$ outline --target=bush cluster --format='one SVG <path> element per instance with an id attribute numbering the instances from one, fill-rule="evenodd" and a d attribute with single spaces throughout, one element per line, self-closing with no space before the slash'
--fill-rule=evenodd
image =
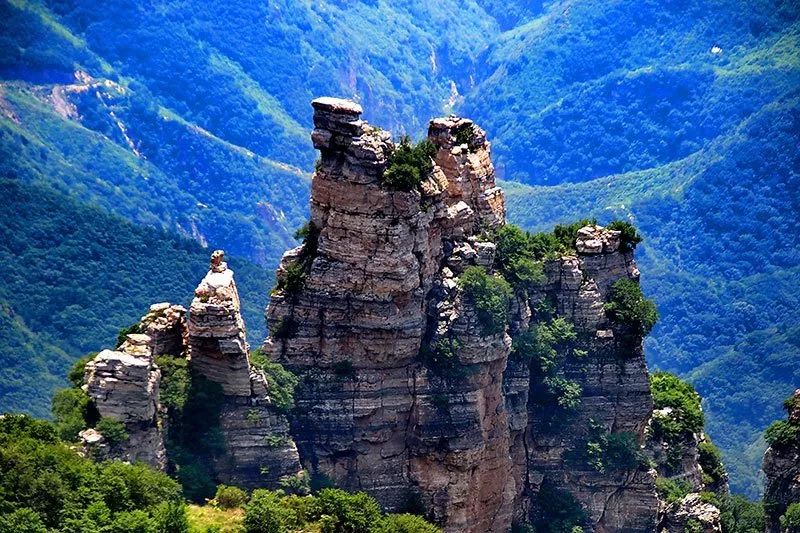
<path id="1" fill-rule="evenodd" d="M 643 239 L 634 226 L 629 221 L 615 220 L 606 226 L 607 229 L 620 231 L 620 250 L 624 252 L 633 251 L 636 247 Z"/>
<path id="2" fill-rule="evenodd" d="M 675 375 L 667 372 L 660 371 L 650 374 L 650 384 L 655 410 L 670 408 L 672 412 L 667 416 L 655 416 L 651 424 L 654 437 L 662 439 L 668 442 L 674 442 L 687 434 L 702 432 L 704 425 L 704 417 L 701 406 L 701 399 L 699 395 L 690 384 L 683 381 Z"/>
<path id="3" fill-rule="evenodd" d="M 299 380 L 295 374 L 285 368 L 280 364 L 269 360 L 259 349 L 250 354 L 252 364 L 263 371 L 267 382 L 271 401 L 274 408 L 280 412 L 287 413 L 294 407 L 294 392 Z"/>
<path id="4" fill-rule="evenodd" d="M 432 159 L 436 153 L 436 148 L 427 138 L 414 145 L 408 136 L 404 136 L 390 156 L 388 164 L 381 178 L 382 185 L 388 188 L 407 192 L 417 189 L 423 180 L 427 178 L 433 169 L 433 163 Z"/>
<path id="5" fill-rule="evenodd" d="M 245 507 L 244 527 L 246 533 L 281 533 L 285 531 L 304 530 L 320 531 L 324 533 L 436 533 L 440 530 L 418 516 L 407 514 L 393 514 L 383 515 L 376 500 L 364 493 L 348 493 L 338 489 L 326 488 L 311 496 L 287 496 L 281 493 L 260 489 L 255 490 L 249 502 Z"/>
<path id="6" fill-rule="evenodd" d="M 648 462 L 634 434 L 630 432 L 609 433 L 601 430 L 595 432 L 587 443 L 586 450 L 586 456 L 589 465 L 599 472 L 620 471 L 627 471 L 636 469 L 647 464 Z"/>
<path id="7" fill-rule="evenodd" d="M 302 241 L 302 248 L 299 256 L 296 261 L 288 265 L 272 292 L 282 292 L 293 297 L 297 296 L 304 286 L 306 277 L 310 271 L 313 261 L 318 252 L 319 236 L 320 231 L 310 220 L 295 232 L 295 239 Z"/>
<path id="8" fill-rule="evenodd" d="M 787 421 L 780 420 L 772 423 L 766 430 L 764 434 L 765 439 L 770 446 L 783 447 L 787 447 L 796 444 L 800 438 L 800 427 L 797 426 Z"/>
<path id="9" fill-rule="evenodd" d="M 509 306 L 512 295 L 512 290 L 509 284 L 500 276 L 488 274 L 482 267 L 472 266 L 465 269 L 459 278 L 459 285 L 463 291 L 466 298 L 474 307 L 482 327 L 481 335 L 486 336 L 498 334 L 504 331 L 509 319 Z"/>
<path id="10" fill-rule="evenodd" d="M 638 283 L 626 277 L 615 282 L 612 286 L 610 301 L 605 304 L 605 309 L 611 319 L 619 323 L 632 328 L 638 333 L 645 336 L 649 334 L 659 317 L 655 304 L 644 296 Z"/>
<path id="11" fill-rule="evenodd" d="M 680 479 L 672 479 L 661 477 L 657 478 L 655 483 L 660 499 L 669 503 L 674 503 L 680 501 L 692 491 L 692 486 L 688 481 Z"/>
<path id="12" fill-rule="evenodd" d="M 719 449 L 706 437 L 706 440 L 701 441 L 698 445 L 698 454 L 699 452 L 698 462 L 703 472 L 703 483 L 708 486 L 714 488 L 719 487 L 727 478 L 727 474 L 722 459 L 722 455 Z"/>
<path id="13" fill-rule="evenodd" d="M 791 533 L 795 533 L 800 532 L 800 503 L 792 503 L 787 508 L 784 514 L 780 518 L 780 523 L 782 530 Z"/>
<path id="14" fill-rule="evenodd" d="M 238 487 L 225 485 L 218 485 L 213 501 L 215 505 L 223 509 L 231 509 L 244 507 L 248 500 L 248 496 L 245 491 Z"/>
<path id="15" fill-rule="evenodd" d="M 514 288 L 518 292 L 522 292 L 529 286 L 543 282 L 545 278 L 541 259 L 536 260 L 537 250 L 531 234 L 523 231 L 519 227 L 512 224 L 506 224 L 493 235 L 493 240 L 496 244 L 495 267 Z"/>
<path id="16" fill-rule="evenodd" d="M 189 531 L 179 485 L 164 474 L 140 464 L 131 465 L 120 462 L 96 463 L 79 455 L 59 439 L 53 425 L 21 415 L 7 415 L 0 419 L 0 514 L 0 531 L 102 531 L 154 533 L 165 531 L 180 533 Z"/>
<path id="17" fill-rule="evenodd" d="M 455 338 L 449 336 L 440 338 L 430 346 L 423 344 L 420 351 L 420 358 L 427 368 L 437 374 L 444 377 L 456 378 L 462 376 L 462 371 L 466 368 L 458 362 L 458 352 L 461 348 L 461 343 Z"/>

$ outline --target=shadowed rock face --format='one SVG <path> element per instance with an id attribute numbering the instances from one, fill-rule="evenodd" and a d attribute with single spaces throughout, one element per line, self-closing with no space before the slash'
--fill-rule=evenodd
<path id="1" fill-rule="evenodd" d="M 791 503 L 800 502 L 800 436 L 788 442 L 776 443 L 769 446 L 765 453 L 762 467 L 765 477 L 764 504 L 767 521 L 767 533 L 779 533 L 781 529 L 779 520 Z M 800 425 L 800 388 L 794 392 L 788 418 L 789 424 Z"/>
<path id="2" fill-rule="evenodd" d="M 350 490 L 366 490 L 391 511 L 420 506 L 447 531 L 508 531 L 513 518 L 527 521 L 542 478 L 571 491 L 588 512 L 587 528 L 599 531 L 654 531 L 658 507 L 653 473 L 641 468 L 611 474 L 567 464 L 565 457 L 583 443 L 590 424 L 609 432 L 630 432 L 641 443 L 652 405 L 641 337 L 613 326 L 603 310 L 613 282 L 621 278 L 639 279 L 632 254 L 619 252 L 619 233 L 596 227 L 584 228 L 579 236 L 578 255 L 547 264 L 547 282 L 529 299 L 517 297 L 512 306 L 511 332 L 525 330 L 532 317 L 531 307 L 545 297 L 554 301 L 557 314 L 573 322 L 588 353 L 585 361 L 562 369 L 583 386 L 582 412 L 556 435 L 543 431 L 536 402 L 531 401 L 531 375 L 527 364 L 508 361 L 512 341 L 507 332 L 487 336 L 457 282 L 465 267 L 478 265 L 493 271 L 495 244 L 477 235 L 505 223 L 504 195 L 496 185 L 486 134 L 466 118 L 449 117 L 431 120 L 428 137 L 435 147 L 433 170 L 416 191 L 390 190 L 380 182 L 395 147 L 387 133 L 362 121 L 358 104 L 328 98 L 315 101 L 313 141 L 321 155 L 312 182 L 311 217 L 313 237 L 303 246 L 285 253 L 277 274 L 280 289 L 273 292 L 266 315 L 272 331 L 282 331 L 266 340 L 263 351 L 302 377 L 296 393 L 297 413 L 291 428 L 305 466 Z M 450 342 L 455 363 L 446 373 L 429 365 L 422 356 L 443 340 Z M 301 270 L 301 282 L 287 289 Z"/>

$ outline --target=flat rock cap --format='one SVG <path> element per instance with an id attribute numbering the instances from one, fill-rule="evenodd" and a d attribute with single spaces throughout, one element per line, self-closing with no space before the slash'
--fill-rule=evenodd
<path id="1" fill-rule="evenodd" d="M 312 107 L 316 110 L 321 110 L 339 114 L 344 114 L 357 116 L 363 112 L 361 105 L 351 100 L 328 97 L 321 97 L 312 101 Z"/>

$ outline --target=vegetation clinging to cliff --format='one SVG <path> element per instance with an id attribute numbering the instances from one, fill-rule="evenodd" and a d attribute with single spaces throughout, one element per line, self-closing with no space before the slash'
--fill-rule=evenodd
<path id="1" fill-rule="evenodd" d="M 612 286 L 611 297 L 609 302 L 604 307 L 611 319 L 619 323 L 633 328 L 638 333 L 644 336 L 648 335 L 658 320 L 658 312 L 654 303 L 650 300 L 645 298 L 638 283 L 632 280 L 626 278 L 616 281 Z"/>
<path id="2" fill-rule="evenodd" d="M 500 276 L 488 274 L 484 268 L 477 266 L 472 266 L 465 269 L 459 278 L 459 284 L 467 300 L 474 305 L 479 320 L 482 326 L 482 336 L 488 336 L 498 334 L 504 331 L 509 319 L 509 305 L 513 293 L 507 281 Z"/>
<path id="3" fill-rule="evenodd" d="M 381 178 L 381 183 L 389 188 L 407 192 L 417 189 L 422 181 L 427 178 L 433 169 L 433 163 L 432 158 L 437 150 L 431 141 L 425 139 L 416 144 L 412 144 L 410 138 L 405 135 L 390 156 L 388 165 Z"/>

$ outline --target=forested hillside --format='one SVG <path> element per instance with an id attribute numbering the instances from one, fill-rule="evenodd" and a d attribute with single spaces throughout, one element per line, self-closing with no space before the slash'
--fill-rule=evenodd
<path id="1" fill-rule="evenodd" d="M 3 410 L 17 410 L 47 416 L 53 391 L 63 383 L 63 376 L 77 357 L 85 353 L 113 347 L 119 330 L 138 320 L 151 303 L 166 301 L 188 305 L 195 287 L 207 270 L 209 253 L 194 242 L 153 229 L 135 226 L 96 207 L 83 204 L 44 185 L 25 185 L 17 181 L 0 180 L 0 196 L 15 209 L 0 209 L 0 259 L 4 266 L 3 282 L 0 286 L 0 352 L 2 359 L 0 378 L 0 404 Z M 237 274 L 247 323 L 255 343 L 264 336 L 263 305 L 273 279 L 263 269 L 235 258 L 228 261 Z"/>
<path id="2" fill-rule="evenodd" d="M 761 430 L 780 415 L 777 402 L 798 385 L 797 320 L 798 247 L 791 231 L 798 214 L 798 87 L 800 83 L 800 8 L 795 0 L 551 1 L 444 0 L 439 2 L 327 1 L 210 2 L 161 0 L 145 4 L 118 0 L 0 0 L 0 177 L 39 187 L 45 183 L 82 215 L 89 205 L 99 208 L 87 218 L 112 216 L 129 231 L 140 231 L 133 224 L 158 228 L 149 237 L 162 244 L 179 235 L 272 268 L 306 215 L 313 152 L 309 139 L 311 98 L 324 94 L 355 98 L 365 106 L 365 118 L 419 138 L 429 117 L 452 111 L 475 118 L 487 131 L 509 196 L 509 217 L 530 230 L 587 217 L 633 217 L 646 238 L 639 252 L 645 290 L 658 303 L 662 318 L 647 347 L 650 366 L 672 370 L 690 379 L 704 396 L 710 434 L 724 450 L 734 490 L 756 495 Z M 85 349 L 98 349 L 118 324 L 103 329 L 96 323 L 69 342 L 26 315 L 20 302 L 4 302 L 0 340 L 15 348 L 0 350 L 0 360 L 23 360 L 22 352 L 48 354 L 38 360 L 68 361 Z M 64 372 L 60 362 L 57 369 L 42 364 L 0 408 L 21 407 L 41 413 L 41 404 L 27 408 L 24 393 L 33 382 L 55 383 Z M 143 300 L 120 294 L 118 322 L 137 318 Z M 84 280 L 88 291 L 110 291 L 119 280 L 103 277 Z M 63 245 L 82 246 L 87 242 L 77 231 L 57 236 Z M 41 262 L 28 266 L 21 279 L 41 284 Z M 164 253 L 160 265 L 181 270 L 185 258 Z M 264 326 L 260 315 L 247 319 L 251 331 Z M 252 304 L 264 305 L 266 288 Z M 21 257 L 22 250 L 8 250 L 9 258 Z M 68 301 L 80 313 L 85 303 Z M 191 268 L 205 269 L 205 257 Z"/>

